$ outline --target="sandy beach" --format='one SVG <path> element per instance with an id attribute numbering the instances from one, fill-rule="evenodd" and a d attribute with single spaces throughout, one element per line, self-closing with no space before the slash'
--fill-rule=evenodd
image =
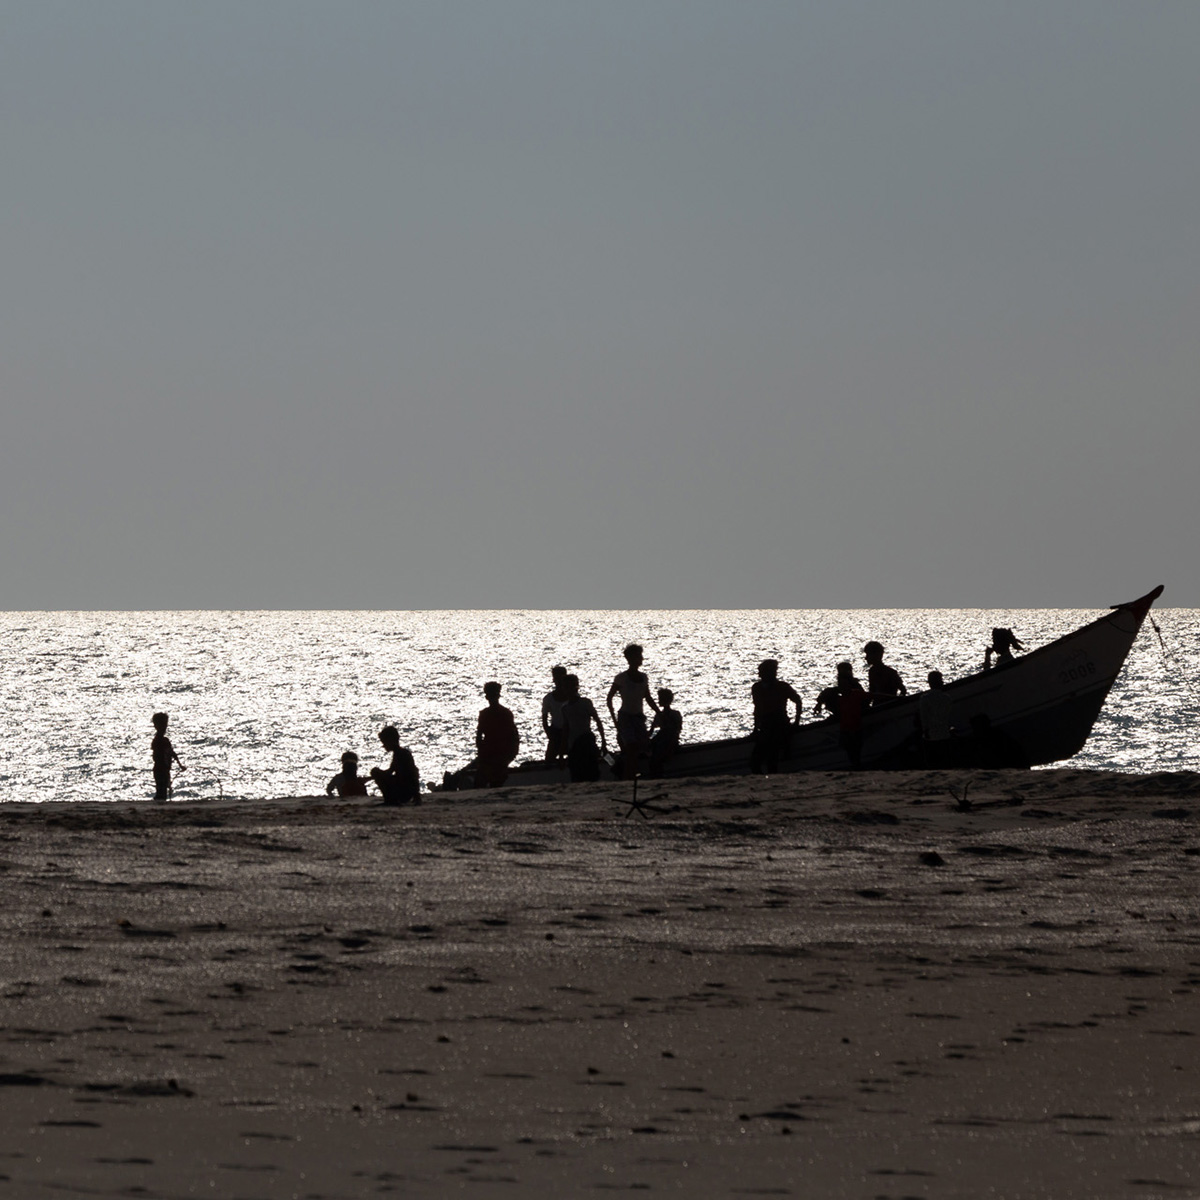
<path id="1" fill-rule="evenodd" d="M 1059 770 L 971 774 L 966 811 L 957 773 L 835 774 L 683 781 L 642 788 L 655 807 L 647 819 L 629 809 L 629 784 L 431 796 L 418 809 L 318 798 L 166 804 L 0 805 L 0 1104 L 0 1195 L 181 1197 L 558 1196 L 644 1191 L 692 1196 L 919 1197 L 1182 1197 L 1200 1195 L 1200 774 L 1136 775 Z"/>

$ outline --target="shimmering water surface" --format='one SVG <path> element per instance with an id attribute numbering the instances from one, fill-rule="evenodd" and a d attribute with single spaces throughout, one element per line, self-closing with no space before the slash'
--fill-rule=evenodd
<path id="1" fill-rule="evenodd" d="M 577 674 L 599 709 L 628 641 L 643 643 L 651 685 L 674 689 L 688 742 L 749 731 L 749 691 L 758 661 L 773 656 L 809 706 L 843 657 L 860 664 L 863 641 L 880 639 L 912 691 L 935 666 L 950 679 L 979 669 L 992 625 L 1010 626 L 1033 648 L 1101 615 L 1098 611 L 1038 610 L 725 610 L 713 611 L 162 612 L 0 613 L 0 641 L 4 654 L 2 800 L 135 800 L 150 797 L 150 713 L 161 708 L 171 713 L 171 736 L 187 770 L 177 780 L 175 797 L 263 797 L 320 793 L 345 749 L 357 750 L 365 768 L 384 759 L 375 734 L 384 723 L 396 723 L 427 781 L 470 759 L 482 683 L 499 679 L 523 734 L 522 759 L 541 755 L 540 705 L 552 665 L 561 661 Z M 1200 637 L 1200 610 L 1157 610 L 1170 659 L 1146 623 L 1086 747 L 1072 762 L 1082 767 L 1150 771 L 1200 768 L 1195 731 L 1200 705 L 1191 666 Z"/>

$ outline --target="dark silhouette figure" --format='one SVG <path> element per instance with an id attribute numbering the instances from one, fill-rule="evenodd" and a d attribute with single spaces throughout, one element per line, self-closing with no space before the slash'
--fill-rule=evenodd
<path id="1" fill-rule="evenodd" d="M 674 693 L 665 687 L 657 690 L 659 709 L 651 724 L 649 750 L 649 774 L 651 778 L 661 778 L 665 765 L 678 749 L 682 728 L 682 714 L 672 707 Z"/>
<path id="2" fill-rule="evenodd" d="M 860 768 L 863 739 L 863 715 L 868 703 L 868 697 L 861 684 L 854 675 L 852 663 L 842 662 L 837 665 L 837 685 L 823 689 L 816 702 L 816 711 L 826 710 L 839 724 L 839 743 L 845 751 L 853 769 Z"/>
<path id="3" fill-rule="evenodd" d="M 359 758 L 355 752 L 347 751 L 341 755 L 341 772 L 333 777 L 326 786 L 326 795 L 331 796 L 336 793 L 339 797 L 367 797 L 366 779 L 358 774 Z"/>
<path id="4" fill-rule="evenodd" d="M 635 779 L 640 772 L 640 760 L 647 753 L 649 740 L 643 703 L 658 713 L 658 707 L 651 695 L 647 675 L 640 670 L 643 660 L 643 648 L 632 643 L 623 652 L 629 667 L 616 676 L 608 692 L 606 703 L 616 729 L 618 745 L 621 751 L 621 776 L 626 779 Z M 621 703 L 619 712 L 614 710 L 613 699 L 619 695 Z"/>
<path id="5" fill-rule="evenodd" d="M 929 689 L 918 697 L 918 726 L 920 734 L 922 754 L 925 765 L 932 768 L 942 768 L 952 766 L 954 701 L 946 691 L 943 676 L 938 670 L 930 671 L 927 677 Z"/>
<path id="6" fill-rule="evenodd" d="M 970 722 L 972 733 L 968 752 L 970 765 L 982 769 L 1028 768 L 1031 764 L 1028 756 L 1016 741 L 1004 731 L 993 726 L 988 715 L 980 713 L 971 717 Z"/>
<path id="7" fill-rule="evenodd" d="M 780 759 L 788 755 L 792 725 L 787 708 L 789 701 L 795 705 L 795 725 L 799 725 L 803 706 L 801 699 L 791 685 L 777 678 L 778 662 L 772 658 L 759 663 L 758 678 L 751 690 L 754 714 L 753 745 L 750 767 L 752 773 L 771 774 L 777 772 Z"/>
<path id="8" fill-rule="evenodd" d="M 604 727 L 591 700 L 579 694 L 579 681 L 577 675 L 569 674 L 565 680 L 567 699 L 562 708 L 568 745 L 567 759 L 571 782 L 589 782 L 598 780 L 601 755 L 607 751 Z M 599 734 L 599 744 L 592 731 L 593 725 Z"/>
<path id="9" fill-rule="evenodd" d="M 868 676 L 867 689 L 872 705 L 879 704 L 898 697 L 907 695 L 907 689 L 897 671 L 883 662 L 884 646 L 877 641 L 869 641 L 864 647 L 864 657 L 868 667 Z"/>
<path id="10" fill-rule="evenodd" d="M 400 744 L 399 733 L 395 727 L 389 725 L 381 729 L 378 736 L 381 743 L 392 756 L 387 768 L 372 768 L 370 775 L 380 791 L 383 805 L 421 804 L 419 773 L 411 752 Z"/>
<path id="11" fill-rule="evenodd" d="M 565 682 L 567 675 L 566 667 L 557 665 L 552 668 L 553 689 L 544 696 L 542 703 L 542 727 L 547 740 L 546 759 L 547 764 L 559 763 L 565 760 L 568 748 L 566 743 L 565 728 L 562 711 L 566 698 Z"/>
<path id="12" fill-rule="evenodd" d="M 156 801 L 165 801 L 172 795 L 171 766 L 173 761 L 183 771 L 183 766 L 166 734 L 169 718 L 166 712 L 157 712 L 152 715 L 152 723 L 155 730 L 151 745 Z"/>
<path id="13" fill-rule="evenodd" d="M 1014 662 L 1013 650 L 1023 651 L 1026 647 L 1013 633 L 1012 629 L 1001 627 L 994 627 L 992 631 L 992 641 L 985 651 L 984 671 L 1006 667 Z"/>
<path id="14" fill-rule="evenodd" d="M 493 681 L 485 684 L 483 690 L 489 706 L 479 712 L 476 734 L 476 787 L 500 787 L 507 778 L 509 765 L 519 752 L 520 738 L 512 711 L 499 703 L 501 684 Z"/>

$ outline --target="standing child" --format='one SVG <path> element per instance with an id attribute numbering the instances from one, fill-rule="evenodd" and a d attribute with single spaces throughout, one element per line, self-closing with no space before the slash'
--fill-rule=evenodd
<path id="1" fill-rule="evenodd" d="M 183 771 L 183 765 L 180 761 L 166 732 L 169 718 L 166 712 L 157 712 L 152 715 L 152 723 L 156 731 L 151 744 L 156 801 L 166 801 L 171 793 L 171 767 L 173 761 Z"/>

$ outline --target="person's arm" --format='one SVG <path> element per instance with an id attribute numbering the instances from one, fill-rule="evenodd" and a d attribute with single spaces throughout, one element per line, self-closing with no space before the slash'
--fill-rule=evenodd
<path id="1" fill-rule="evenodd" d="M 590 713 L 590 717 L 594 720 L 600 736 L 601 753 L 607 753 L 606 735 L 604 727 L 595 706 L 589 700 Z"/>
<path id="2" fill-rule="evenodd" d="M 335 788 L 340 776 L 335 776 L 327 783 L 325 791 L 327 796 L 333 796 Z"/>
<path id="3" fill-rule="evenodd" d="M 642 692 L 642 697 L 653 711 L 657 714 L 659 711 L 659 707 L 651 693 L 647 675 L 643 672 L 641 676 Z"/>
<path id="4" fill-rule="evenodd" d="M 484 711 L 480 712 L 477 722 L 477 726 L 475 736 L 475 742 L 477 754 L 481 752 L 483 743 L 483 729 Z"/>
<path id="5" fill-rule="evenodd" d="M 609 690 L 606 698 L 606 702 L 612 721 L 616 726 L 616 714 L 613 703 L 613 699 L 619 692 L 618 676 L 614 680 Z"/>
<path id="6" fill-rule="evenodd" d="M 787 699 L 791 701 L 795 706 L 795 714 L 794 723 L 798 726 L 801 722 L 801 715 L 803 711 L 803 703 L 800 696 L 791 685 L 787 685 Z"/>
<path id="7" fill-rule="evenodd" d="M 541 714 L 541 718 L 544 735 L 548 738 L 551 736 L 551 730 L 549 706 L 549 696 L 543 699 Z"/>

